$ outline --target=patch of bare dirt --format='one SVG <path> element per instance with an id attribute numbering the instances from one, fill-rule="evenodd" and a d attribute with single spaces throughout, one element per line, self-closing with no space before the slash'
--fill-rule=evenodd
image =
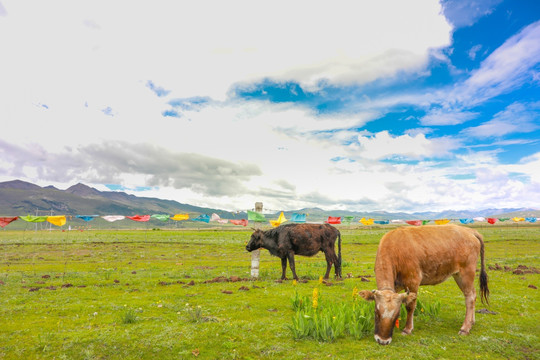
<path id="1" fill-rule="evenodd" d="M 494 271 L 498 271 L 513 272 L 511 273 L 515 275 L 532 274 L 540 274 L 540 269 L 538 269 L 534 267 L 529 267 L 525 265 L 519 265 L 515 268 L 509 267 L 511 266 L 506 266 L 506 265 L 503 267 L 497 263 L 494 265 L 490 265 L 489 264 L 488 269 Z"/>

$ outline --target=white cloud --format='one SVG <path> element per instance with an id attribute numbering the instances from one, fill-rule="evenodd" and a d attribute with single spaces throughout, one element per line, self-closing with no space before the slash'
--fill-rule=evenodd
<path id="1" fill-rule="evenodd" d="M 156 1 L 150 4 L 127 1 L 94 1 L 84 4 L 75 4 L 69 1 L 31 2 L 6 1 L 7 15 L 0 26 L 0 32 L 16 35 L 4 39 L 1 76 L 13 85 L 26 78 L 26 88 L 31 88 L 36 96 L 64 97 L 108 101 L 122 95 L 133 83 L 151 81 L 170 90 L 175 97 L 206 96 L 223 99 L 231 84 L 267 78 L 296 81 L 305 86 L 315 86 L 322 78 L 334 84 L 364 83 L 378 78 L 392 76 L 401 71 L 416 71 L 427 63 L 430 49 L 447 46 L 450 42 L 450 27 L 440 12 L 440 4 L 420 0 L 407 2 L 391 0 L 374 2 L 340 1 L 331 4 L 324 1 L 287 1 L 255 2 L 245 0 L 181 2 Z"/>
<path id="2" fill-rule="evenodd" d="M 473 173 L 486 182 L 489 176 L 480 176 L 494 154 L 486 153 L 466 159 L 454 158 L 451 153 L 462 145 L 458 138 L 437 136 L 428 128 L 411 129 L 396 137 L 386 132 L 355 132 L 397 104 L 411 104 L 427 110 L 438 105 L 421 120 L 422 125 L 453 125 L 472 120 L 477 114 L 470 108 L 482 100 L 517 86 L 520 80 L 537 76 L 529 71 L 538 60 L 538 23 L 529 26 L 490 55 L 470 78 L 452 90 L 367 96 L 345 115 L 320 115 L 303 106 L 226 98 L 231 87 L 264 79 L 296 81 L 306 89 L 317 90 L 322 81 L 330 87 L 389 80 L 399 76 L 418 77 L 430 71 L 426 67 L 433 58 L 449 66 L 448 50 L 452 28 L 440 12 L 441 8 L 435 1 L 387 1 L 367 2 L 277 1 L 204 1 L 170 2 L 91 1 L 83 4 L 70 1 L 3 1 L 5 10 L 0 13 L 0 33 L 11 35 L 2 39 L 0 63 L 0 117 L 3 128 L 0 137 L 0 179 L 19 177 L 43 185 L 82 182 L 103 189 L 102 182 L 109 181 L 131 188 L 153 186 L 139 195 L 173 199 L 186 203 L 236 210 L 252 208 L 254 201 L 263 200 L 267 209 L 296 209 L 308 206 L 372 210 L 430 209 L 480 207 L 481 198 L 492 199 L 486 189 L 472 181 L 456 181 L 451 178 L 453 170 L 431 160 L 435 158 L 459 164 L 460 174 Z M 499 166 L 495 161 L 493 174 L 500 176 L 502 193 L 514 202 L 521 195 L 508 193 L 518 181 L 506 175 L 513 171 L 538 179 L 529 166 L 536 166 L 536 158 L 510 170 Z M 176 108 L 180 117 L 162 117 L 174 98 L 193 102 L 190 106 Z M 524 112 L 516 106 L 496 115 L 493 120 L 512 124 L 510 118 Z M 483 134 L 493 133 L 493 124 L 484 124 Z M 521 125 L 534 126 L 531 118 L 522 118 Z M 192 104 L 204 96 L 204 104 Z M 521 65 L 514 57 L 525 59 Z"/>
<path id="3" fill-rule="evenodd" d="M 429 111 L 425 116 L 420 119 L 421 124 L 425 126 L 450 125 L 455 125 L 464 123 L 477 117 L 480 114 L 476 112 L 464 111 L 449 110 L 438 108 Z"/>
<path id="4" fill-rule="evenodd" d="M 470 26 L 475 23 L 478 19 L 491 13 L 503 0 L 485 0 L 481 1 L 461 0 L 441 0 L 444 14 L 455 27 L 465 27 Z"/>
<path id="5" fill-rule="evenodd" d="M 383 131 L 371 136 L 358 136 L 358 155 L 364 158 L 371 159 L 383 159 L 397 156 L 412 159 L 422 159 L 434 157 L 444 157 L 449 155 L 449 151 L 458 147 L 456 141 L 449 138 L 429 139 L 422 133 L 418 133 L 415 135 L 404 134 L 406 135 L 394 136 L 390 135 L 388 131 Z"/>
<path id="6" fill-rule="evenodd" d="M 540 102 L 524 104 L 516 102 L 509 105 L 502 111 L 495 114 L 492 119 L 478 126 L 467 128 L 462 131 L 463 134 L 470 137 L 482 138 L 501 137 L 508 134 L 519 133 L 526 133 L 531 132 L 540 128 L 538 121 L 540 114 Z"/>
<path id="7" fill-rule="evenodd" d="M 475 60 L 478 52 L 481 50 L 482 46 L 482 45 L 479 44 L 472 46 L 468 53 L 468 55 L 471 60 Z"/>
<path id="8" fill-rule="evenodd" d="M 472 107 L 487 100 L 520 87 L 525 83 L 532 80 L 535 66 L 540 62 L 540 20 L 528 26 L 507 40 L 481 63 L 480 68 L 472 72 L 470 78 L 459 84 L 450 92 L 445 91 L 439 94 L 440 101 L 448 107 L 456 106 L 467 107 Z"/>

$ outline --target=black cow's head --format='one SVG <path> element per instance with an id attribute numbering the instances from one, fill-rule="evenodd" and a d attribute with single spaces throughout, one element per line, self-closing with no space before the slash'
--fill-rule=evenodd
<path id="1" fill-rule="evenodd" d="M 254 231 L 254 232 L 251 236 L 251 238 L 249 242 L 246 247 L 246 250 L 249 252 L 256 250 L 262 247 L 264 234 L 261 230 L 258 229 Z"/>
<path id="2" fill-rule="evenodd" d="M 402 303 L 408 303 L 416 299 L 416 293 L 397 293 L 392 290 L 378 290 L 368 291 L 364 290 L 360 292 L 361 296 L 368 301 L 375 301 L 375 339 L 379 344 L 384 345 L 390 344 L 392 340 L 393 331 L 397 318 L 399 317 Z"/>

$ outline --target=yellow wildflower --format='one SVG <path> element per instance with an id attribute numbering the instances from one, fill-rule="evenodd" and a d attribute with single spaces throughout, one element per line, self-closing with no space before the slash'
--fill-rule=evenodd
<path id="1" fill-rule="evenodd" d="M 315 310 L 318 306 L 318 299 L 319 295 L 318 288 L 314 288 L 312 297 L 313 301 L 313 308 L 315 308 Z"/>

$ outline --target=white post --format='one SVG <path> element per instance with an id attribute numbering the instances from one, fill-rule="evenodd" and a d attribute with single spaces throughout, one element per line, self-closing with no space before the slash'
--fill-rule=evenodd
<path id="1" fill-rule="evenodd" d="M 260 248 L 251 252 L 252 256 L 251 265 L 251 277 L 257 279 L 259 276 L 260 253 Z M 262 213 L 263 209 L 263 203 L 261 202 L 256 202 L 255 205 L 255 211 L 261 213 Z M 259 222 L 255 222 L 254 226 L 256 229 L 260 228 L 260 224 Z"/>

